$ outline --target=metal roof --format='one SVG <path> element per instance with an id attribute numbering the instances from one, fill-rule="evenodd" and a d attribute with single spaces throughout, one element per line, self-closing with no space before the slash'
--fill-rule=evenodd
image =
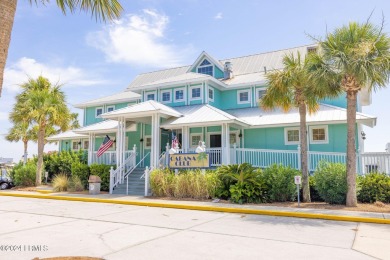
<path id="1" fill-rule="evenodd" d="M 257 82 L 252 80 L 257 80 L 261 74 L 250 75 L 237 79 L 235 84 L 234 78 L 245 74 L 260 73 L 264 73 L 264 67 L 268 71 L 283 68 L 282 60 L 285 54 L 291 53 L 296 54 L 298 51 L 305 56 L 308 48 L 317 46 L 312 44 L 313 45 L 307 45 L 286 49 L 263 53 L 239 57 L 220 60 L 218 65 L 224 64 L 227 60 L 232 63 L 234 79 L 225 82 L 229 85 Z M 128 90 L 137 89 L 141 86 L 147 86 L 157 84 L 158 81 L 164 80 L 191 72 L 187 72 L 193 65 L 189 66 L 186 66 L 157 71 L 138 75 L 127 88 Z M 197 60 L 205 54 L 203 51 Z M 215 81 L 224 82 L 217 80 Z"/>
<path id="2" fill-rule="evenodd" d="M 208 75 L 190 72 L 188 73 L 183 74 L 176 76 L 175 76 L 160 80 L 151 83 L 147 83 L 136 88 L 141 88 L 155 86 L 157 87 L 165 84 L 169 84 L 171 85 L 177 83 L 185 82 L 187 83 L 191 83 L 191 81 L 202 80 L 210 79 L 214 79 L 212 76 Z"/>
<path id="3" fill-rule="evenodd" d="M 242 109 L 236 109 L 226 110 L 226 112 L 231 114 L 254 127 L 286 126 L 289 125 L 299 125 L 300 119 L 298 109 L 293 109 L 288 112 L 284 112 L 279 109 L 268 111 L 261 110 L 260 108 L 246 108 Z M 341 108 L 325 104 L 320 104 L 319 110 L 315 113 L 307 115 L 307 124 L 332 123 L 346 123 L 347 117 L 346 109 Z M 375 126 L 376 122 L 376 117 L 375 117 L 361 113 L 356 113 L 357 122 L 358 122 L 371 127 Z"/>
<path id="4" fill-rule="evenodd" d="M 202 126 L 207 125 L 215 125 L 219 123 L 235 123 L 248 126 L 249 124 L 246 123 L 232 115 L 212 106 L 207 104 L 197 105 L 175 107 L 175 109 L 184 116 L 179 118 L 170 119 L 163 123 L 162 122 L 162 127 L 169 128 L 174 128 L 175 126 L 192 125 Z"/>
<path id="5" fill-rule="evenodd" d="M 112 133 L 117 131 L 118 123 L 118 121 L 110 120 L 106 120 L 95 124 L 90 125 L 74 130 L 74 132 L 83 134 L 94 133 Z"/>
<path id="6" fill-rule="evenodd" d="M 132 105 L 125 108 L 120 109 L 107 113 L 102 114 L 101 117 L 106 118 L 111 118 L 113 119 L 121 117 L 129 117 L 133 118 L 149 116 L 151 115 L 151 113 L 157 112 L 167 116 L 179 117 L 183 115 L 178 112 L 172 108 L 160 103 L 153 100 L 149 100 L 144 102 Z"/>
<path id="7" fill-rule="evenodd" d="M 84 138 L 88 138 L 88 136 L 83 134 L 75 133 L 75 132 L 71 130 L 59 134 L 48 137 L 47 140 L 51 141 L 66 140 L 77 139 Z"/>
<path id="8" fill-rule="evenodd" d="M 256 72 L 258 73 L 245 74 L 234 76 L 233 78 L 225 80 L 222 80 L 222 82 L 229 86 L 237 85 L 246 84 L 249 82 L 251 83 L 264 84 L 266 80 L 265 77 L 265 73 L 263 72 Z"/>
<path id="9" fill-rule="evenodd" d="M 116 94 L 92 100 L 78 104 L 74 105 L 74 107 L 79 108 L 83 108 L 91 106 L 97 106 L 107 104 L 114 104 L 138 100 L 141 98 L 140 94 L 130 91 L 125 91 Z"/>

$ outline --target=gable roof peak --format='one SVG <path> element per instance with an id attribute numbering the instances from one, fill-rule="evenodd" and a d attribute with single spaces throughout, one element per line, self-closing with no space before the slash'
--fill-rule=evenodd
<path id="1" fill-rule="evenodd" d="M 192 65 L 188 68 L 187 72 L 191 72 L 193 69 L 197 67 L 200 62 L 202 62 L 203 59 L 207 59 L 208 61 L 216 66 L 221 70 L 223 71 L 223 65 L 220 61 L 215 59 L 205 51 L 202 51 L 201 53 Z"/>

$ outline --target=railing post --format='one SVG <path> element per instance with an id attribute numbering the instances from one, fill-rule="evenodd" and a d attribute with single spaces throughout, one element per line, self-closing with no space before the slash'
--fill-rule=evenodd
<path id="1" fill-rule="evenodd" d="M 145 191 L 144 195 L 147 196 L 148 196 L 149 188 L 149 176 L 150 171 L 148 166 L 146 166 L 144 174 L 145 176 Z"/>
<path id="2" fill-rule="evenodd" d="M 134 144 L 133 149 L 133 166 L 137 165 L 136 164 L 136 151 L 137 149 L 136 144 Z"/>
<path id="3" fill-rule="evenodd" d="M 298 144 L 297 149 L 298 155 L 297 153 L 298 162 L 297 167 L 298 165 L 298 170 L 301 170 L 301 146 L 299 145 Z M 308 168 L 310 168 L 309 166 Z"/>
<path id="4" fill-rule="evenodd" d="M 111 194 L 113 193 L 114 177 L 114 173 L 113 175 L 114 169 L 113 171 L 113 166 L 111 166 L 110 169 L 110 178 L 109 189 L 109 193 Z"/>
<path id="5" fill-rule="evenodd" d="M 237 164 L 237 153 L 236 155 L 237 151 L 237 145 L 235 142 L 233 145 L 233 159 L 232 164 Z"/>

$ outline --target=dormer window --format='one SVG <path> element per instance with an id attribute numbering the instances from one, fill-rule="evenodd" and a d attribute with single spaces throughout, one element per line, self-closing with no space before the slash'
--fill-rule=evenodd
<path id="1" fill-rule="evenodd" d="M 197 69 L 197 72 L 201 74 L 205 74 L 208 75 L 213 76 L 213 65 L 206 59 L 204 59 L 200 64 Z"/>

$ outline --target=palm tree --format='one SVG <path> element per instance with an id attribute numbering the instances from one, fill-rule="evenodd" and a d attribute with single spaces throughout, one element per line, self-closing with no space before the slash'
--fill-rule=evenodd
<path id="1" fill-rule="evenodd" d="M 354 22 L 349 23 L 349 25 L 335 29 L 333 33 L 327 34 L 324 41 L 319 41 L 320 52 L 312 57 L 311 67 L 312 73 L 322 85 L 327 85 L 345 92 L 347 101 L 347 178 L 348 188 L 346 201 L 346 205 L 352 207 L 357 206 L 356 187 L 356 117 L 357 97 L 359 92 L 365 87 L 370 91 L 386 86 L 389 79 L 390 65 L 390 38 L 382 31 L 383 27 L 377 27 L 369 22 L 362 24 Z"/>
<path id="2" fill-rule="evenodd" d="M 307 67 L 308 57 L 302 58 L 299 51 L 295 57 L 294 54 L 285 55 L 283 59 L 284 69 L 282 70 L 277 70 L 267 73 L 266 76 L 268 87 L 266 93 L 260 101 L 259 105 L 266 110 L 270 109 L 281 108 L 286 112 L 294 108 L 298 108 L 300 119 L 300 134 L 299 134 L 302 177 L 303 197 L 303 202 L 311 202 L 308 175 L 308 167 L 306 119 L 307 109 L 311 114 L 319 109 L 318 99 L 324 96 L 323 89 L 314 87 Z"/>
<path id="3" fill-rule="evenodd" d="M 24 146 L 24 166 L 27 162 L 27 156 L 28 142 L 32 140 L 33 140 L 33 134 L 31 129 L 29 129 L 29 124 L 26 122 L 22 122 L 14 125 L 9 131 L 8 135 L 5 137 L 7 141 L 13 142 L 17 142 L 21 140 L 23 142 Z"/>
<path id="4" fill-rule="evenodd" d="M 96 18 L 104 21 L 118 19 L 123 9 L 117 0 L 56 0 L 57 4 L 64 14 L 69 12 L 72 13 L 79 9 L 87 12 L 91 12 Z M 17 5 L 17 0 L 0 0 L 0 71 L 0 97 L 2 88 L 5 65 L 7 58 L 13 24 Z M 29 0 L 30 3 L 38 4 L 38 2 L 42 3 L 43 5 L 51 1 L 49 0 Z"/>
<path id="5" fill-rule="evenodd" d="M 27 121 L 31 125 L 37 125 L 38 129 L 37 133 L 38 151 L 38 159 L 36 179 L 36 185 L 41 185 L 41 175 L 43 167 L 43 154 L 45 142 L 45 138 L 50 129 L 56 127 L 61 131 L 65 131 L 69 129 L 72 116 L 66 104 L 65 98 L 65 94 L 60 90 L 60 86 L 53 86 L 48 79 L 41 76 L 36 79 L 30 79 L 21 86 L 23 90 L 16 98 L 16 103 L 10 115 L 11 122 L 19 122 L 23 120 Z"/>

